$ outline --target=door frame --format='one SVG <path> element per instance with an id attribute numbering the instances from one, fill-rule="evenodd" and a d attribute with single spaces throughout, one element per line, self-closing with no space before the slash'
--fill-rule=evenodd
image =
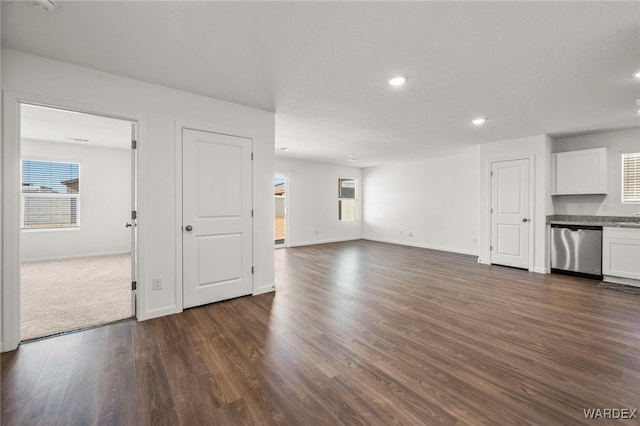
<path id="1" fill-rule="evenodd" d="M 529 234 L 528 253 L 528 263 L 527 270 L 534 273 L 535 245 L 535 191 L 535 155 L 530 154 L 528 155 L 518 155 L 490 158 L 487 163 L 487 169 L 488 173 L 485 177 L 488 189 L 487 193 L 488 195 L 487 204 L 488 208 L 487 223 L 486 248 L 488 255 L 487 263 L 491 265 L 491 252 L 490 248 L 492 239 L 493 230 L 491 224 L 491 214 L 490 210 L 492 205 L 493 191 L 491 181 L 491 172 L 493 163 L 518 160 L 529 160 L 529 212 L 528 217 L 530 218 L 528 230 Z"/>
<path id="2" fill-rule="evenodd" d="M 289 225 L 290 221 L 289 219 L 290 213 L 289 204 L 290 190 L 290 186 L 291 172 L 280 172 L 276 171 L 274 174 L 274 178 L 278 176 L 284 177 L 285 181 L 285 236 L 285 240 L 284 244 L 274 245 L 274 248 L 289 248 L 289 243 L 290 238 Z"/>
<path id="3" fill-rule="evenodd" d="M 0 162 L 0 170 L 3 180 L 2 190 L 3 206 L 1 229 L 2 249 L 1 259 L 2 269 L 1 291 L 2 295 L 0 302 L 2 304 L 0 352 L 6 352 L 16 349 L 21 341 L 20 330 L 20 204 L 21 195 L 19 190 L 21 149 L 20 134 L 20 104 L 30 104 L 48 106 L 53 108 L 136 122 L 138 142 L 135 152 L 138 168 L 140 163 L 141 148 L 144 144 L 144 117 L 134 113 L 123 113 L 101 106 L 89 105 L 71 101 L 9 91 L 3 91 L 3 129 L 2 158 Z M 138 251 L 136 266 L 138 279 L 142 269 L 144 248 L 142 242 L 143 227 L 137 219 Z M 144 289 L 138 285 L 136 292 L 136 319 L 144 310 Z M 138 180 L 132 176 L 132 188 L 139 197 L 140 191 Z"/>
<path id="4" fill-rule="evenodd" d="M 183 295 L 184 289 L 183 262 L 183 152 L 183 130 L 188 129 L 248 139 L 251 141 L 251 152 L 255 153 L 255 137 L 251 135 L 231 134 L 220 129 L 217 129 L 210 124 L 189 122 L 176 120 L 174 132 L 175 134 L 175 192 L 176 196 L 175 201 L 175 234 L 176 253 L 175 262 L 176 266 L 175 287 L 175 296 L 176 304 L 174 313 L 179 313 L 183 311 L 184 301 Z M 255 226 L 252 226 L 252 233 L 251 237 L 252 249 L 252 264 L 256 265 L 256 253 Z M 251 189 L 250 197 L 252 206 L 255 206 L 254 193 L 254 178 L 255 174 L 254 163 L 252 160 L 251 165 L 252 170 Z M 252 296 L 257 294 L 255 275 L 252 275 Z"/>

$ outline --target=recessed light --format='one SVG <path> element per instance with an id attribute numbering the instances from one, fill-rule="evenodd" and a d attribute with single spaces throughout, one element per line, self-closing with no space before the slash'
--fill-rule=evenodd
<path id="1" fill-rule="evenodd" d="M 393 86 L 400 86 L 404 84 L 408 78 L 405 76 L 399 75 L 401 76 L 395 76 L 391 78 L 388 79 L 388 84 L 392 85 Z"/>
<path id="2" fill-rule="evenodd" d="M 477 118 L 471 121 L 475 125 L 481 125 L 486 123 L 487 119 L 488 118 Z"/>
<path id="3" fill-rule="evenodd" d="M 69 141 L 78 142 L 89 142 L 89 140 L 88 139 L 80 138 L 69 137 L 67 138 Z"/>
<path id="4" fill-rule="evenodd" d="M 345 161 L 357 161 L 356 155 L 354 154 L 348 154 L 346 158 L 345 157 Z"/>
<path id="5" fill-rule="evenodd" d="M 640 71 L 637 71 L 633 73 L 632 76 L 633 78 L 640 79 Z"/>
<path id="6" fill-rule="evenodd" d="M 292 148 L 281 146 L 283 147 L 278 147 L 277 146 L 276 151 L 286 152 L 284 151 L 288 151 Z"/>

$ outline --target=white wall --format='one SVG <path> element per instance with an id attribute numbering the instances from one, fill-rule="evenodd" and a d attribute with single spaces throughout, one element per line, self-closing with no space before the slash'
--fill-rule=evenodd
<path id="1" fill-rule="evenodd" d="M 275 164 L 276 173 L 287 174 L 289 178 L 287 195 L 288 201 L 287 219 L 289 223 L 289 235 L 286 243 L 290 246 L 295 246 L 357 239 L 361 239 L 362 209 L 362 196 L 358 197 L 360 201 L 359 206 L 360 213 L 358 221 L 338 221 L 338 185 L 337 181 L 339 177 L 349 177 L 358 178 L 360 194 L 362 194 L 362 169 L 356 167 L 335 165 L 281 157 L 276 157 Z"/>
<path id="2" fill-rule="evenodd" d="M 363 237 L 367 239 L 436 249 L 474 255 L 478 254 L 478 243 L 479 183 L 477 178 L 479 171 L 479 148 L 475 146 L 453 155 L 425 159 L 413 162 L 373 167 L 364 169 L 364 212 Z"/>
<path id="3" fill-rule="evenodd" d="M 135 119 L 140 121 L 138 159 L 138 200 L 139 222 L 138 282 L 141 293 L 139 317 L 145 319 L 181 311 L 181 275 L 178 255 L 181 245 L 180 201 L 177 196 L 179 141 L 177 128 L 180 124 L 252 138 L 254 148 L 253 178 L 254 234 L 254 294 L 272 290 L 274 282 L 273 237 L 273 206 L 274 138 L 275 121 L 273 113 L 250 108 L 65 63 L 10 50 L 2 49 L 2 87 L 5 92 L 5 114 L 13 128 L 17 126 L 17 106 L 13 100 L 23 100 Z M 18 163 L 18 153 L 11 150 L 12 140 L 5 140 L 3 145 L 12 156 L 4 162 L 14 168 Z M 18 197 L 4 195 L 2 210 L 9 209 L 13 216 Z M 151 291 L 151 278 L 163 278 L 162 290 Z M 3 239 L 11 251 L 13 236 L 8 234 L 8 226 L 4 231 Z M 16 131 L 8 129 L 5 121 L 5 134 L 17 139 Z M 5 175 L 17 180 L 18 171 L 8 170 Z M 3 308 L 14 305 L 5 299 Z M 4 281 L 4 287 L 15 285 Z"/>
<path id="4" fill-rule="evenodd" d="M 0 351 L 2 351 L 4 346 L 3 342 L 4 328 L 3 289 L 4 273 L 0 272 Z M 0 208 L 0 242 L 5 241 L 4 240 L 3 230 L 4 226 L 4 209 L 5 208 Z M 4 155 L 2 147 L 3 143 L 0 146 L 0 177 L 4 178 L 4 172 L 3 163 Z M 4 271 L 4 245 L 0 243 L 0 267 L 0 271 Z M 4 135 L 3 120 L 0 118 L 0 142 L 4 142 Z M 4 205 L 2 200 L 4 199 L 3 189 L 3 185 L 0 185 L 0 205 L 3 207 Z M 0 54 L 0 83 L 2 80 L 2 59 Z M 1 21 L 2 23 L 1 14 L 1 6 L 0 9 L 0 46 L 1 44 Z M 0 116 L 3 117 L 3 106 L 1 101 L 0 104 Z"/>
<path id="5" fill-rule="evenodd" d="M 554 210 L 556 214 L 612 216 L 631 216 L 635 213 L 640 211 L 640 204 L 623 204 L 621 200 L 622 177 L 621 157 L 622 153 L 640 152 L 640 127 L 622 130 L 555 139 L 552 146 L 553 152 L 564 152 L 585 149 L 608 147 L 608 195 L 587 195 L 553 196 Z"/>
<path id="6" fill-rule="evenodd" d="M 131 201 L 131 150 L 84 146 L 76 144 L 29 140 L 22 140 L 21 148 L 22 158 L 50 161 L 71 161 L 80 163 L 80 225 L 79 229 L 21 230 L 20 241 L 21 260 L 25 261 L 75 257 L 130 252 L 130 230 L 124 226 L 130 221 Z"/>
<path id="7" fill-rule="evenodd" d="M 524 158 L 531 158 L 533 162 L 533 185 L 532 228 L 531 232 L 533 251 L 533 263 L 531 268 L 534 272 L 545 273 L 549 272 L 548 232 L 546 221 L 546 215 L 554 213 L 550 193 L 550 182 L 551 138 L 546 135 L 533 136 L 480 145 L 480 172 L 479 176 L 480 188 L 480 206 L 479 259 L 480 263 L 490 263 L 489 247 L 490 243 L 490 163 L 496 161 Z"/>

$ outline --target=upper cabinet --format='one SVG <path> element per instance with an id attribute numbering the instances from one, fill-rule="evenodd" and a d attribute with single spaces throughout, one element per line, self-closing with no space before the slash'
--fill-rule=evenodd
<path id="1" fill-rule="evenodd" d="M 602 194 L 607 194 L 608 181 L 607 164 L 607 148 L 598 148 L 585 150 L 556 153 L 552 154 L 551 176 L 552 188 L 552 195 Z"/>

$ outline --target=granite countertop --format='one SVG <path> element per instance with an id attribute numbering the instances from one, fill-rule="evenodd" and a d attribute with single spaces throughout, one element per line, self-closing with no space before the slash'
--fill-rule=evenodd
<path id="1" fill-rule="evenodd" d="M 574 225 L 580 225 L 627 228 L 640 228 L 640 217 L 636 216 L 599 216 L 577 215 L 549 215 L 547 218 L 547 224 Z"/>

